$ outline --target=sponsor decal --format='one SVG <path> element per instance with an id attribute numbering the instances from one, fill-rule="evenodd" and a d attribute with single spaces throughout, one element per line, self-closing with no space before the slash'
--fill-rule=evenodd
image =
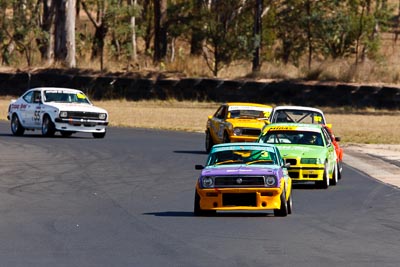
<path id="1" fill-rule="evenodd" d="M 86 99 L 86 96 L 84 94 L 80 93 L 77 94 L 78 99 Z"/>
<path id="2" fill-rule="evenodd" d="M 229 106 L 228 111 L 239 110 L 247 110 L 262 111 L 267 112 L 269 114 L 271 110 L 271 108 L 260 107 L 250 106 Z"/>

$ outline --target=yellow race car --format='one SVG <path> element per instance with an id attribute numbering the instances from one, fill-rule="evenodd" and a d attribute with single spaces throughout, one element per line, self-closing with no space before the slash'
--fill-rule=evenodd
<path id="1" fill-rule="evenodd" d="M 262 129 L 268 119 L 272 109 L 272 106 L 262 104 L 235 102 L 229 102 L 221 105 L 217 110 L 214 115 L 210 115 L 207 120 L 205 147 L 208 154 L 214 144 L 237 142 L 252 142 L 256 141 L 261 132 Z"/>

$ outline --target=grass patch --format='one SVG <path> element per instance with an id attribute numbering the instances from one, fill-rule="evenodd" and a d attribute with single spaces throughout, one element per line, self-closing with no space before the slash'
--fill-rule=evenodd
<path id="1" fill-rule="evenodd" d="M 110 120 L 110 126 L 115 127 L 130 127 L 173 130 L 179 131 L 204 132 L 208 116 L 213 114 L 220 103 L 180 101 L 175 100 L 161 101 L 152 100 L 146 101 L 108 100 L 110 101 L 97 101 L 93 104 L 104 108 L 109 112 Z M 356 110 L 350 107 L 336 108 L 329 108 L 319 107 L 325 112 L 328 122 L 332 124 L 336 136 L 341 136 L 343 144 L 348 143 L 375 144 L 400 144 L 400 110 L 396 112 L 371 109 Z M 2 97 L 0 100 L 0 120 L 6 120 L 8 107 L 11 97 Z"/>

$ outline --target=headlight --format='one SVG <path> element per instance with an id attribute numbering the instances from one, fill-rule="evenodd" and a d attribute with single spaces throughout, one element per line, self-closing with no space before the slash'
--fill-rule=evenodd
<path id="1" fill-rule="evenodd" d="M 318 158 L 302 158 L 300 162 L 302 164 L 323 164 L 323 160 Z"/>
<path id="2" fill-rule="evenodd" d="M 206 177 L 202 177 L 202 186 L 205 188 L 210 188 L 214 186 L 214 181 L 212 177 L 210 177 L 204 176 Z"/>
<path id="3" fill-rule="evenodd" d="M 107 116 L 106 113 L 100 113 L 99 115 L 99 119 L 104 120 L 105 120 Z"/>
<path id="4" fill-rule="evenodd" d="M 276 184 L 276 177 L 274 176 L 266 176 L 265 179 L 265 184 L 268 186 L 272 186 Z"/>
<path id="5" fill-rule="evenodd" d="M 234 134 L 234 135 L 238 136 L 242 135 L 242 129 L 240 128 L 234 128 L 233 132 Z"/>
<path id="6" fill-rule="evenodd" d="M 59 115 L 61 119 L 62 118 L 67 118 L 68 116 L 68 112 L 66 111 L 61 111 Z"/>

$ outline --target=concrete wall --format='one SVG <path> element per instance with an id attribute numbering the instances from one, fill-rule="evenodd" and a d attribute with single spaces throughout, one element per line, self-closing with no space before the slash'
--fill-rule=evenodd
<path id="1" fill-rule="evenodd" d="M 20 72 L 15 74 L 9 73 L 0 73 L 0 95 L 6 95 L 19 96 L 29 88 L 44 86 L 52 86 L 78 88 L 85 91 L 93 100 L 125 98 L 129 100 L 158 99 L 162 100 L 172 98 L 183 100 L 213 101 L 217 102 L 234 101 L 255 102 L 271 104 L 282 104 L 337 107 L 343 106 L 364 107 L 372 107 L 380 109 L 387 109 L 400 110 L 400 87 L 341 84 L 331 84 L 303 82 L 279 81 L 267 82 L 245 81 L 231 81 L 216 79 L 186 78 L 178 79 L 156 79 L 119 77 L 111 75 L 105 76 L 94 76 L 83 73 L 63 73 L 55 71 L 41 71 L 33 73 Z"/>

